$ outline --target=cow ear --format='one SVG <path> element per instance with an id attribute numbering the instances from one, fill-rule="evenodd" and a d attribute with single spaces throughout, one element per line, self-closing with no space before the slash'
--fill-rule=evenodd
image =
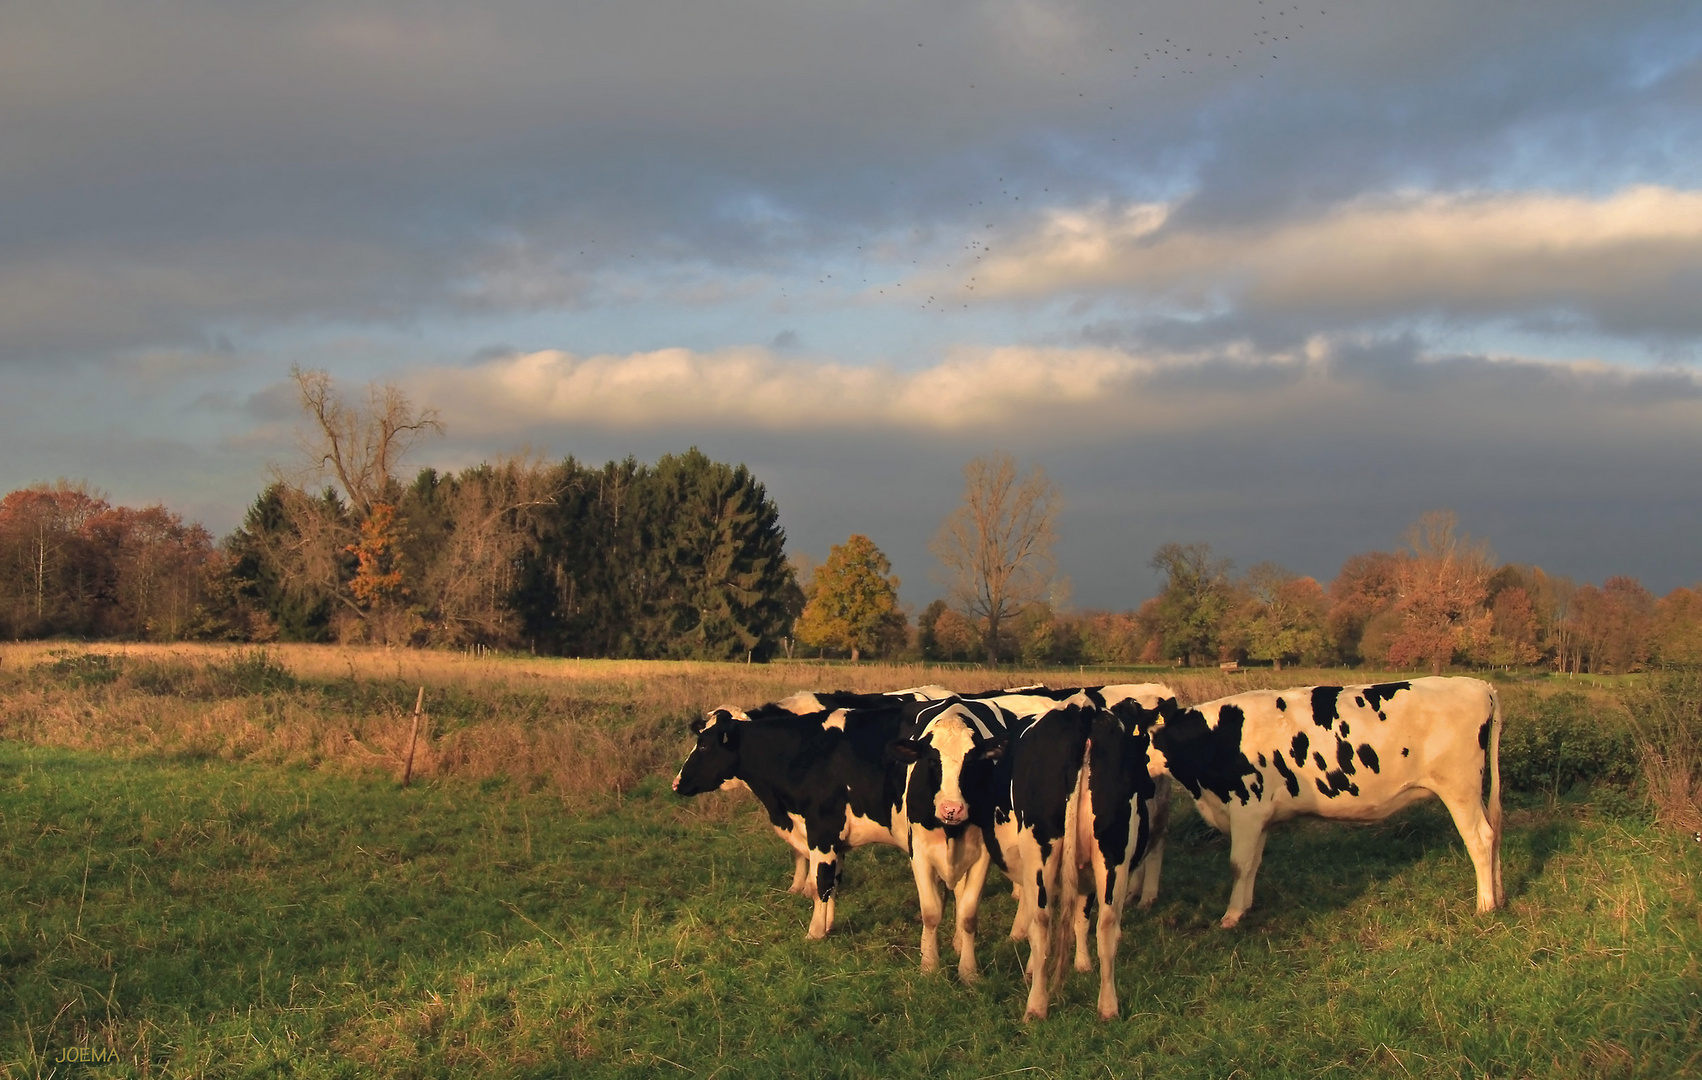
<path id="1" fill-rule="evenodd" d="M 1008 738 L 1000 737 L 978 747 L 979 756 L 989 761 L 997 761 L 1002 760 L 1008 749 Z"/>
<path id="2" fill-rule="evenodd" d="M 911 764 L 919 760 L 922 753 L 922 747 L 920 743 L 914 740 L 900 740 L 892 743 L 887 747 L 886 753 L 889 760 L 900 763 Z"/>
<path id="3" fill-rule="evenodd" d="M 708 727 L 708 719 L 705 717 L 698 717 L 691 720 L 689 726 L 690 732 L 694 735 L 699 735 Z"/>

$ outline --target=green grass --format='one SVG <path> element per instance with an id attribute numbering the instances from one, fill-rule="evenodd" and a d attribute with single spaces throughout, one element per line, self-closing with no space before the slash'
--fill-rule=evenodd
<path id="1" fill-rule="evenodd" d="M 1506 835 L 1507 911 L 1475 916 L 1471 867 L 1446 815 L 1432 803 L 1365 830 L 1314 822 L 1280 830 L 1269 842 L 1255 907 L 1237 932 L 1216 929 L 1229 887 L 1226 844 L 1188 812 L 1174 822 L 1159 907 L 1128 914 L 1119 974 L 1123 1020 L 1098 1022 L 1092 977 L 1073 976 L 1048 1022 L 1024 1026 L 1019 951 L 1003 937 L 1013 910 L 1001 877 L 990 881 L 981 937 L 986 982 L 974 988 L 917 971 L 915 896 L 906 864 L 895 851 L 855 851 L 834 936 L 807 943 L 808 902 L 782 893 L 791 862 L 742 795 L 678 803 L 658 780 L 643 782 L 617 810 L 567 812 L 558 798 L 490 780 L 400 790 L 386 781 L 222 760 L 132 758 L 0 742 L 0 1057 L 5 1075 L 137 1075 L 913 1077 L 1686 1076 L 1702 1072 L 1702 844 L 1570 801 L 1513 812 Z M 74 1046 L 116 1050 L 119 1064 L 54 1066 L 53 1059 Z"/>

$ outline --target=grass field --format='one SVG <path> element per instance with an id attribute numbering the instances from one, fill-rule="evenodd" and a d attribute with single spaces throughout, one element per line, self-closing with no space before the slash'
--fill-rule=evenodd
<path id="1" fill-rule="evenodd" d="M 804 685 L 940 682 L 941 672 L 448 661 L 414 654 L 146 652 L 110 661 L 0 647 L 0 1071 L 6 1075 L 931 1076 L 1690 1076 L 1702 1072 L 1702 843 L 1653 824 L 1625 791 L 1512 794 L 1504 852 L 1509 908 L 1477 917 L 1471 867 L 1444 811 L 1429 803 L 1369 829 L 1303 822 L 1272 836 L 1254 909 L 1236 932 L 1215 928 L 1229 891 L 1227 845 L 1187 810 L 1176 815 L 1157 909 L 1129 914 L 1119 972 L 1124 1018 L 1098 1022 L 1091 976 L 1073 977 L 1047 1023 L 1023 1025 L 1019 950 L 1003 937 L 1014 908 L 997 874 L 982 915 L 983 984 L 918 973 L 915 888 L 897 851 L 855 851 L 834 936 L 807 943 L 808 903 L 783 892 L 791 860 L 741 795 L 676 801 L 664 775 L 684 751 L 683 718 L 706 703 L 759 700 Z M 400 791 L 391 736 L 421 682 L 436 700 L 426 782 Z M 943 681 L 1012 682 L 1011 673 L 955 672 Z M 605 762 L 563 746 L 590 731 Z M 78 1052 L 115 1062 L 60 1065 Z M 1216 693 L 1213 674 L 1190 691 Z"/>

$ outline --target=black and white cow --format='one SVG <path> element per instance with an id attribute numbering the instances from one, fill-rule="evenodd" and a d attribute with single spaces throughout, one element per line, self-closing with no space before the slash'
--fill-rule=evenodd
<path id="1" fill-rule="evenodd" d="M 1235 881 L 1222 927 L 1233 928 L 1250 906 L 1268 826 L 1304 814 L 1369 824 L 1432 794 L 1443 801 L 1460 832 L 1476 870 L 1479 912 L 1492 911 L 1504 901 L 1500 869 L 1501 814 L 1498 756 L 1502 712 L 1493 686 L 1472 678 L 1429 677 L 1381 684 L 1252 691 L 1182 709 L 1173 706 L 1152 734 L 1153 768 L 1166 770 L 1193 795 L 1204 819 L 1229 836 Z M 1483 795 L 1484 769 L 1490 774 L 1487 802 Z"/>
<path id="2" fill-rule="evenodd" d="M 1105 1017 L 1117 1014 L 1114 974 L 1122 911 L 1132 891 L 1156 895 L 1157 860 L 1147 861 L 1164 829 L 1169 785 L 1147 768 L 1148 730 L 1158 722 L 1160 702 L 1175 700 L 1168 687 L 1148 685 L 1028 694 L 1029 704 L 1011 700 L 1024 694 L 992 695 L 979 703 L 1038 708 L 1024 716 L 1009 711 L 1003 746 L 996 735 L 894 744 L 894 751 L 922 764 L 932 762 L 943 778 L 956 774 L 970 804 L 961 811 L 981 830 L 989 858 L 1003 866 L 1020 890 L 1017 927 L 1030 941 L 1028 1016 L 1045 1017 L 1049 1003 L 1049 957 L 1055 956 L 1060 969 L 1071 929 L 1078 926 L 1078 967 L 1086 961 L 1079 886 L 1084 874 L 1092 875 L 1091 894 L 1099 901 L 1100 1011 Z M 926 785 L 918 789 L 914 765 L 906 800 L 913 818 L 919 816 Z M 958 889 L 959 926 L 969 889 Z M 971 774 L 978 762 L 991 763 L 978 777 Z"/>
<path id="3" fill-rule="evenodd" d="M 879 842 L 908 849 L 908 829 L 893 816 L 901 800 L 896 771 L 888 762 L 885 748 L 912 726 L 920 703 L 887 699 L 871 707 L 798 714 L 779 709 L 747 720 L 723 708 L 690 725 L 697 742 L 672 784 L 681 797 L 744 786 L 760 801 L 773 828 L 791 845 L 803 844 L 804 878 L 814 896 L 814 908 L 808 934 L 811 939 L 825 938 L 834 922 L 835 894 L 842 857 L 850 848 Z"/>
<path id="4" fill-rule="evenodd" d="M 897 740 L 888 747 L 888 757 L 902 768 L 901 803 L 894 816 L 895 829 L 904 828 L 903 845 L 910 854 L 922 916 L 921 962 L 924 973 L 938 969 L 938 927 L 943 915 L 942 883 L 954 893 L 954 946 L 959 955 L 958 974 L 967 983 L 980 977 L 974 947 L 980 896 L 993 855 L 987 841 L 990 818 L 971 819 L 971 799 L 992 785 L 1007 744 L 1011 715 L 991 703 L 953 698 L 927 704 L 916 713 L 913 737 Z"/>
<path id="5" fill-rule="evenodd" d="M 803 691 L 772 703 L 761 705 L 747 712 L 731 706 L 724 706 L 709 713 L 705 722 L 712 723 L 719 717 L 746 720 L 786 715 L 818 715 L 826 726 L 842 726 L 844 709 L 882 708 L 896 701 L 909 702 L 944 699 L 952 696 L 953 692 L 943 687 L 931 685 L 879 693 L 869 693 L 850 691 Z M 775 823 L 776 831 L 792 850 L 794 857 L 793 873 L 787 891 L 794 894 L 808 896 L 818 888 L 810 876 L 809 845 L 802 828 L 794 828 Z M 744 786 L 742 781 L 735 779 L 726 784 L 728 790 Z"/>

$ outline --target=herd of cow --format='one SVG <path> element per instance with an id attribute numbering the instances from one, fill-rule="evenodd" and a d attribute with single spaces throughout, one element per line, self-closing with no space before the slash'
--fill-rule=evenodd
<path id="1" fill-rule="evenodd" d="M 1143 908 L 1156 899 L 1172 781 L 1187 789 L 1205 820 L 1229 835 L 1234 884 L 1222 927 L 1234 927 L 1250 905 L 1268 825 L 1302 814 L 1368 823 L 1433 794 L 1447 806 L 1475 865 L 1480 913 L 1500 905 L 1499 705 L 1493 686 L 1471 678 L 1423 678 L 1405 682 L 1253 691 L 1184 708 L 1169 687 L 1151 683 L 1056 690 L 1040 686 L 964 695 L 934 685 L 884 693 L 804 693 L 748 711 L 721 707 L 691 725 L 697 742 L 672 784 L 681 797 L 745 786 L 797 857 L 790 891 L 814 896 L 811 939 L 831 931 L 841 861 L 850 848 L 872 843 L 892 844 L 910 854 L 922 912 L 921 968 L 936 970 L 944 885 L 954 892 L 958 975 L 967 982 L 979 977 L 974 947 L 979 899 L 990 865 L 999 864 L 1012 882 L 1019 906 L 1010 936 L 1029 940 L 1027 1018 L 1045 1018 L 1073 933 L 1075 968 L 1090 971 L 1089 914 L 1096 908 L 1101 1018 L 1118 1014 L 1114 969 L 1125 902 L 1136 893 Z"/>

